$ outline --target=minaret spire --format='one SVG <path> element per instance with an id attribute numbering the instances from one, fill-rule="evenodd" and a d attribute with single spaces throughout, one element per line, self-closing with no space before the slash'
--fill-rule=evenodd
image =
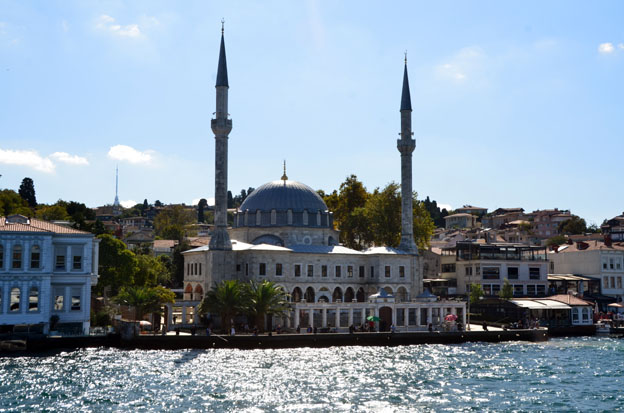
<path id="1" fill-rule="evenodd" d="M 215 225 L 209 246 L 210 250 L 231 250 L 232 247 L 229 235 L 227 231 L 227 191 L 228 161 L 228 136 L 232 128 L 232 122 L 228 117 L 228 92 L 229 86 L 227 72 L 227 67 L 224 37 L 224 21 L 222 18 L 222 32 L 219 57 L 216 85 L 216 109 L 215 118 L 211 120 L 211 127 L 215 137 L 215 212 L 214 223 Z"/>
<path id="2" fill-rule="evenodd" d="M 288 176 L 286 174 L 286 162 L 284 159 L 283 164 L 283 175 L 280 179 L 284 181 L 284 185 L 286 185 L 286 181 L 288 180 Z"/>
<path id="3" fill-rule="evenodd" d="M 115 197 L 113 205 L 113 215 L 116 216 L 121 214 L 119 198 L 118 197 L 118 165 L 116 165 L 116 176 L 115 193 Z"/>
<path id="4" fill-rule="evenodd" d="M 412 153 L 415 148 L 415 141 L 412 137 L 411 118 L 411 114 L 412 110 L 407 69 L 407 52 L 405 58 L 403 82 L 400 111 L 401 115 L 401 138 L 397 142 L 397 147 L 401 155 L 401 185 L 402 207 L 402 227 L 401 240 L 399 248 L 400 249 L 413 254 L 418 254 L 418 250 L 414 240 L 413 227 L 412 176 Z"/>

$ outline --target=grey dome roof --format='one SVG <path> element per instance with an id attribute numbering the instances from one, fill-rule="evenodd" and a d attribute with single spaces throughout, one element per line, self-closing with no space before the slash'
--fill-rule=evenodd
<path id="1" fill-rule="evenodd" d="M 327 211 L 328 208 L 320 196 L 311 188 L 304 184 L 295 181 L 287 180 L 277 180 L 265 184 L 255 189 L 245 200 L 240 207 L 240 211 L 247 211 L 254 212 L 258 210 L 265 211 L 285 211 L 291 209 L 294 211 Z"/>

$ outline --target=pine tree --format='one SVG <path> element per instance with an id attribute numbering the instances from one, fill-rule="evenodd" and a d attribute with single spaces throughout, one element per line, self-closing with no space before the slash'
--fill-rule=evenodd
<path id="1" fill-rule="evenodd" d="M 34 183 L 32 179 L 26 176 L 22 181 L 18 192 L 22 199 L 26 201 L 31 208 L 35 208 L 37 204 L 35 194 Z"/>

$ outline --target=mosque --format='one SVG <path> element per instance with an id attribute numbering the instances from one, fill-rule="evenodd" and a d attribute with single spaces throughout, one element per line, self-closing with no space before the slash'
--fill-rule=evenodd
<path id="1" fill-rule="evenodd" d="M 341 246 L 338 241 L 338 231 L 334 229 L 332 213 L 315 190 L 304 184 L 288 179 L 285 166 L 281 179 L 261 185 L 248 196 L 236 212 L 232 229 L 227 227 L 228 136 L 232 128 L 232 121 L 228 116 L 228 79 L 224 36 L 222 31 L 216 85 L 216 113 L 211 125 L 215 138 L 215 225 L 209 245 L 184 252 L 184 301 L 177 304 L 181 308 L 183 324 L 198 321 L 195 309 L 206 291 L 219 282 L 230 279 L 273 281 L 288 293 L 292 302 L 292 313 L 283 320 L 268 320 L 286 326 L 308 326 L 341 330 L 364 323 L 369 315 L 380 318 L 380 327 L 394 325 L 405 330 L 426 329 L 429 324 L 441 324 L 448 314 L 456 315 L 465 326 L 465 303 L 456 301 L 440 301 L 423 289 L 422 260 L 414 241 L 412 203 L 412 153 L 415 147 L 411 126 L 411 102 L 406 61 L 404 71 L 400 111 L 401 131 L 397 144 L 401 159 L 402 224 L 401 242 L 398 249 L 379 245 L 360 252 Z M 171 326 L 171 310 L 167 324 Z"/>

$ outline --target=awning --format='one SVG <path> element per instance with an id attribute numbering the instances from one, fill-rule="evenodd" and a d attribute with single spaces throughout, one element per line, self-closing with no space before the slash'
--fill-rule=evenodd
<path id="1" fill-rule="evenodd" d="M 608 304 L 607 308 L 608 307 L 623 308 L 624 308 L 624 304 L 620 303 L 611 303 L 613 304 Z"/>
<path id="2" fill-rule="evenodd" d="M 568 310 L 572 308 L 571 306 L 565 304 L 558 301 L 544 299 L 546 300 L 535 300 L 541 303 L 543 303 L 546 307 L 546 309 L 557 310 Z"/>
<path id="3" fill-rule="evenodd" d="M 571 307 L 563 303 L 553 300 L 541 299 L 543 300 L 510 300 L 519 307 L 538 310 L 566 310 L 571 309 Z"/>
<path id="4" fill-rule="evenodd" d="M 531 300 L 511 300 L 511 302 L 519 306 L 519 307 L 531 309 L 543 309 L 547 308 L 542 304 Z"/>

